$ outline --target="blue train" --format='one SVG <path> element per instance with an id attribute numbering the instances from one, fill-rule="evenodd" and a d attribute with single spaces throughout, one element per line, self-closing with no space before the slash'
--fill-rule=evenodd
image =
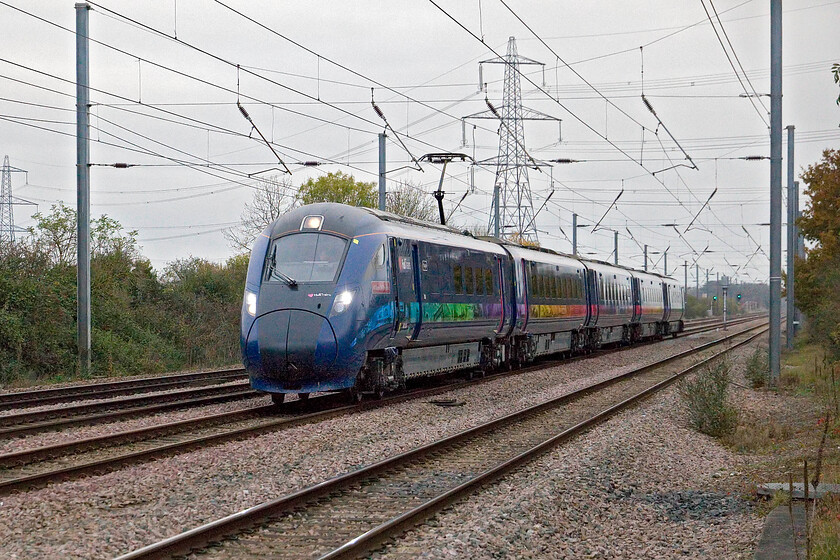
<path id="1" fill-rule="evenodd" d="M 289 392 L 306 399 L 311 392 L 345 390 L 356 400 L 366 393 L 378 395 L 403 387 L 408 379 L 460 370 L 472 374 L 525 364 L 544 354 L 587 352 L 606 344 L 625 343 L 677 333 L 683 329 L 684 290 L 674 279 L 609 264 L 503 242 L 492 238 L 476 238 L 445 226 L 434 225 L 372 209 L 323 202 L 294 209 L 272 223 L 255 242 L 250 258 L 241 317 L 242 358 L 253 388 L 270 393 L 279 404 Z"/>

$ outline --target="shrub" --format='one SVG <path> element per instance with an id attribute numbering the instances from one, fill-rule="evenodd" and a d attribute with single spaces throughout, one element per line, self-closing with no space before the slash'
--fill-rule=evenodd
<path id="1" fill-rule="evenodd" d="M 731 363 L 727 360 L 723 359 L 705 367 L 691 379 L 683 380 L 679 386 L 679 393 L 687 409 L 691 427 L 705 434 L 715 437 L 720 437 L 731 433 L 735 430 L 737 423 L 737 411 L 728 403 L 728 387 L 731 375 Z"/>
<path id="2" fill-rule="evenodd" d="M 759 388 L 765 386 L 769 378 L 769 368 L 768 357 L 766 349 L 760 348 L 756 348 L 748 360 L 746 366 L 745 376 L 753 388 Z"/>

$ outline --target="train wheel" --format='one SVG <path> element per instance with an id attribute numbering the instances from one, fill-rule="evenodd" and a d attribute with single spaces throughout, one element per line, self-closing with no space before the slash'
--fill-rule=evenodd
<path id="1" fill-rule="evenodd" d="M 374 396 L 377 400 L 382 399 L 385 395 L 386 391 L 384 386 L 380 385 L 378 385 L 374 391 Z"/>
<path id="2" fill-rule="evenodd" d="M 285 397 L 285 393 L 272 393 L 271 396 L 273 404 L 277 405 L 281 405 L 284 403 Z"/>
<path id="3" fill-rule="evenodd" d="M 347 389 L 347 393 L 350 404 L 357 404 L 361 402 L 363 397 L 362 393 L 355 387 Z"/>

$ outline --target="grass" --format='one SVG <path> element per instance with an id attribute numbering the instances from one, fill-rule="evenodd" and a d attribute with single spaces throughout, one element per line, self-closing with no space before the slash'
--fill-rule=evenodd
<path id="1" fill-rule="evenodd" d="M 812 560 L 837 560 L 840 556 L 840 496 L 834 495 L 823 499 L 818 502 L 815 522 L 812 535 Z"/>
<path id="2" fill-rule="evenodd" d="M 806 396 L 818 404 L 824 415 L 811 430 L 817 438 L 822 435 L 826 414 L 831 417 L 827 440 L 822 454 L 821 483 L 840 483 L 840 403 L 837 398 L 840 387 L 840 365 L 831 363 L 826 359 L 824 350 L 808 340 L 805 335 L 796 340 L 794 351 L 783 353 L 780 391 Z M 840 556 L 840 496 L 834 495 L 821 499 L 817 504 L 816 514 L 812 530 L 812 560 L 837 560 Z M 812 468 L 817 449 L 805 448 L 798 454 L 797 463 L 801 469 L 802 460 L 807 459 Z M 762 437 L 756 436 L 755 441 L 760 442 Z M 775 430 L 782 436 L 786 435 Z"/>
<path id="3" fill-rule="evenodd" d="M 785 423 L 774 420 L 766 421 L 761 420 L 739 410 L 738 424 L 733 432 L 724 436 L 723 443 L 737 451 L 747 453 L 758 453 L 765 454 L 774 452 L 780 443 L 790 439 L 794 434 L 794 430 Z"/>

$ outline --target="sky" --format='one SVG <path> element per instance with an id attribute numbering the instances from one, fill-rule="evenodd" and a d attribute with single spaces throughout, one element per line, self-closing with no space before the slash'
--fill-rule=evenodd
<path id="1" fill-rule="evenodd" d="M 173 260 L 194 256 L 221 263 L 234 254 L 222 231 L 237 225 L 261 178 L 283 175 L 282 165 L 237 108 L 239 102 L 293 173 L 285 176 L 290 198 L 305 180 L 339 170 L 363 181 L 378 181 L 378 139 L 384 124 L 371 105 L 371 95 L 388 121 L 387 186 L 408 180 L 430 198 L 440 179 L 440 165 L 422 164 L 422 171 L 411 168 L 411 159 L 433 152 L 464 152 L 482 162 L 498 154 L 499 122 L 462 118 L 503 103 L 503 65 L 478 64 L 505 54 L 511 36 L 520 55 L 545 64 L 519 67 L 523 105 L 555 119 L 525 123 L 525 146 L 535 160 L 572 159 L 578 162 L 528 170 L 540 244 L 570 253 L 572 214 L 578 214 L 580 254 L 612 262 L 615 230 L 619 232 L 619 263 L 641 268 L 647 244 L 651 269 L 664 272 L 664 252 L 668 252 L 668 273 L 683 280 L 683 263 L 697 263 L 703 284 L 706 270 L 742 281 L 767 281 L 769 261 L 769 160 L 743 160 L 747 156 L 769 156 L 770 2 L 754 0 L 712 0 L 676 2 L 473 0 L 357 2 L 196 0 L 99 0 L 90 10 L 91 152 L 91 214 L 106 214 L 137 233 L 142 252 L 159 271 Z M 33 212 L 47 212 L 60 201 L 75 208 L 75 3 L 64 0 L 0 0 L 0 151 L 20 173 L 13 173 L 13 195 L 34 205 L 14 205 L 16 226 L 31 227 Z M 836 33 L 840 1 L 802 0 L 783 3 L 783 126 L 794 125 L 796 176 L 827 148 L 840 149 L 840 110 L 830 64 L 840 61 L 840 41 Z M 455 163 L 448 165 L 444 182 L 446 213 L 469 191 L 451 221 L 462 227 L 488 223 L 496 168 Z"/>

